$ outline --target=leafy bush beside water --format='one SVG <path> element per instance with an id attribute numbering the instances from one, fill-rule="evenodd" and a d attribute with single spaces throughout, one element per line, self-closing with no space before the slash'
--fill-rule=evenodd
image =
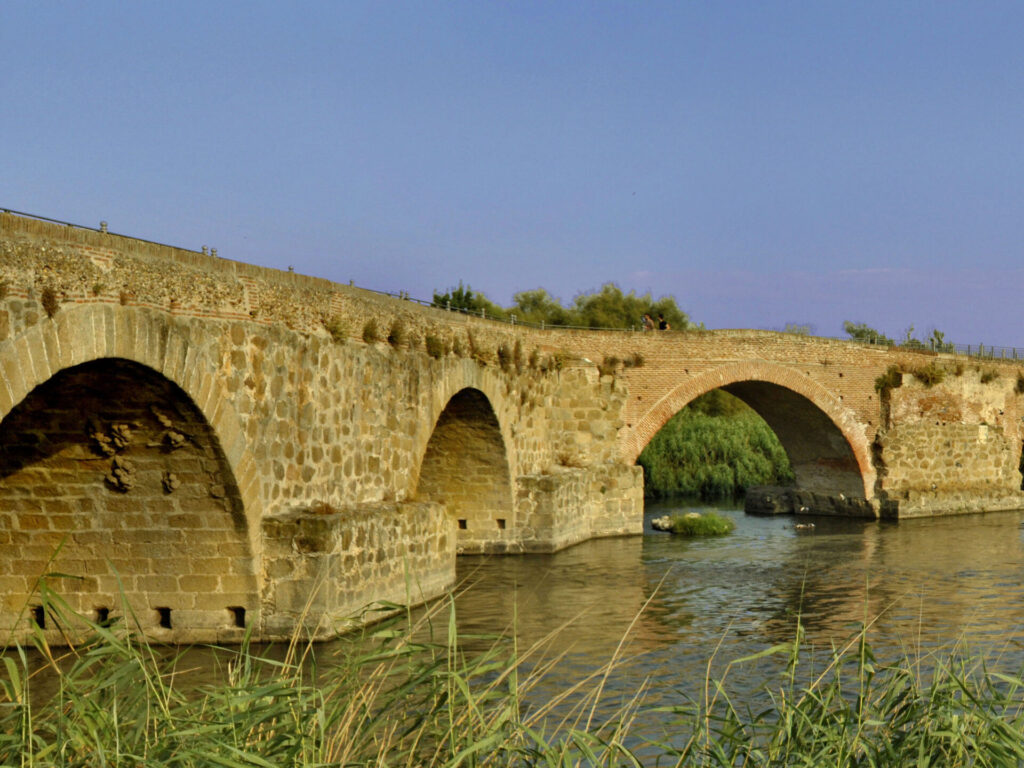
<path id="1" fill-rule="evenodd" d="M 638 462 L 644 469 L 645 494 L 652 497 L 691 496 L 708 500 L 740 496 L 750 485 L 788 485 L 794 481 L 789 461 L 778 439 L 762 418 L 738 399 L 721 390 L 714 390 L 695 400 L 677 414 L 658 432 L 640 455 Z"/>
<path id="2" fill-rule="evenodd" d="M 652 526 L 657 530 L 666 531 L 688 537 L 718 536 L 730 533 L 736 528 L 733 520 L 713 512 L 690 512 L 682 515 L 667 515 L 652 520 Z"/>
<path id="3" fill-rule="evenodd" d="M 715 536 L 728 534 L 735 529 L 735 523 L 730 519 L 713 512 L 706 512 L 702 514 L 687 514 L 675 517 L 672 524 L 673 532 L 684 536 Z"/>

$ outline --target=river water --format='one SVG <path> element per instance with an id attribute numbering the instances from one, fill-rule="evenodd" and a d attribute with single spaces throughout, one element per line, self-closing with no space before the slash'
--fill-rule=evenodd
<path id="1" fill-rule="evenodd" d="M 548 639 L 549 653 L 564 653 L 564 659 L 544 680 L 551 693 L 583 677 L 618 653 L 628 663 L 609 677 L 606 691 L 629 695 L 645 679 L 650 683 L 650 703 L 678 703 L 680 695 L 700 696 L 706 674 L 721 678 L 728 662 L 795 639 L 798 620 L 805 633 L 804 648 L 808 658 L 827 659 L 832 648 L 844 645 L 865 623 L 877 659 L 891 661 L 903 656 L 926 660 L 931 653 L 947 655 L 956 642 L 983 654 L 1003 670 L 1018 671 L 1024 662 L 1024 512 L 998 513 L 885 523 L 830 518 L 754 517 L 734 508 L 716 510 L 734 519 L 736 531 L 724 537 L 688 539 L 651 530 L 650 518 L 668 513 L 694 511 L 668 503 L 648 504 L 644 536 L 590 541 L 551 555 L 460 557 L 459 576 L 465 587 L 454 600 L 460 632 L 491 634 L 515 631 L 521 649 Z M 729 688 L 751 694 L 785 667 L 785 653 L 729 668 Z M 797 529 L 797 522 L 814 528 Z"/>
<path id="2" fill-rule="evenodd" d="M 702 698 L 706 677 L 726 678 L 732 695 L 750 703 L 761 698 L 764 684 L 777 686 L 787 657 L 781 653 L 730 666 L 730 662 L 794 640 L 799 622 L 804 634 L 801 677 L 819 672 L 834 647 L 843 647 L 865 623 L 877 659 L 893 661 L 908 655 L 930 669 L 930 654 L 947 655 L 956 643 L 985 656 L 993 670 L 1020 673 L 1024 658 L 1024 511 L 884 523 L 830 518 L 753 517 L 736 508 L 716 508 L 736 522 L 735 532 L 723 537 L 688 539 L 652 530 L 649 519 L 665 514 L 711 509 L 654 502 L 645 510 L 645 535 L 589 541 L 554 554 L 460 557 L 453 600 L 457 627 L 466 648 L 493 642 L 479 637 L 515 636 L 520 652 L 538 645 L 544 649 L 530 660 L 561 657 L 528 696 L 528 704 L 538 704 L 582 680 L 615 657 L 621 661 L 602 686 L 606 712 L 647 684 L 646 706 L 673 705 Z M 225 667 L 220 653 L 198 647 L 187 652 L 178 667 L 190 669 L 187 685 L 204 685 L 223 676 Z M 344 638 L 317 647 L 322 673 L 330 675 L 331 658 L 354 639 Z M 435 604 L 442 637 L 448 621 L 448 604 Z M 36 694 L 45 695 L 50 687 L 44 679 Z M 277 656 L 284 649 L 263 651 Z"/>

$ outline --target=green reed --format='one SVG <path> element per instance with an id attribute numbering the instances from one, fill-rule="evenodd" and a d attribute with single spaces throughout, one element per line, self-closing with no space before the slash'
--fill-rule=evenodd
<path id="1" fill-rule="evenodd" d="M 719 678 L 681 682 L 702 692 L 680 691 L 678 706 L 652 706 L 644 684 L 631 695 L 608 694 L 606 682 L 628 660 L 628 636 L 606 664 L 543 698 L 536 686 L 557 671 L 561 657 L 549 655 L 546 643 L 520 649 L 513 638 L 460 638 L 451 603 L 440 603 L 414 621 L 408 614 L 373 625 L 360 639 L 337 644 L 339 656 L 323 664 L 322 651 L 297 637 L 277 656 L 247 643 L 222 651 L 225 669 L 217 683 L 195 686 L 181 652 L 147 644 L 129 623 L 106 627 L 75 614 L 42 582 L 38 595 L 53 621 L 86 629 L 81 641 L 56 649 L 38 632 L 30 648 L 12 647 L 0 659 L 0 766 L 612 766 L 627 765 L 690 766 L 1024 766 L 1024 684 L 1020 676 L 996 672 L 961 644 L 942 655 L 879 662 L 868 645 L 866 628 L 822 659 L 804 644 L 799 626 L 793 641 L 729 663 Z M 763 663 L 768 656 L 783 661 L 784 672 L 741 702 L 730 693 L 729 674 L 738 666 Z"/>
<path id="2" fill-rule="evenodd" d="M 862 627 L 847 644 L 832 650 L 823 669 L 809 679 L 797 669 L 810 663 L 813 655 L 801 644 L 802 630 L 798 625 L 796 640 L 729 663 L 721 680 L 707 679 L 701 700 L 659 710 L 672 717 L 668 729 L 686 734 L 686 740 L 660 744 L 663 756 L 658 765 L 701 766 L 1024 766 L 1024 681 L 1021 670 L 1011 676 L 989 669 L 984 657 L 973 654 L 962 644 L 917 658 L 906 655 L 891 664 L 878 661 L 867 641 L 867 627 Z M 724 682 L 733 665 L 750 663 L 770 655 L 786 656 L 786 671 L 778 683 L 763 686 L 759 703 L 733 701 Z"/>
<path id="3" fill-rule="evenodd" d="M 374 625 L 360 638 L 338 644 L 340 656 L 321 666 L 311 645 L 296 636 L 284 654 L 258 649 L 250 643 L 222 651 L 226 670 L 219 682 L 202 686 L 189 683 L 183 653 L 146 643 L 131 625 L 104 626 L 72 611 L 43 581 L 37 598 L 52 623 L 77 629 L 82 639 L 66 647 L 52 648 L 38 631 L 29 649 L 15 645 L 4 654 L 0 677 L 0 765 L 23 766 L 444 766 L 618 764 L 629 760 L 622 727 L 632 713 L 627 705 L 602 722 L 590 718 L 594 701 L 585 687 L 602 674 L 602 668 L 543 705 L 525 705 L 529 692 L 558 661 L 544 656 L 544 648 L 517 649 L 513 640 L 495 639 L 480 650 L 467 651 L 457 633 L 454 609 L 438 604 L 415 622 L 403 615 Z"/>

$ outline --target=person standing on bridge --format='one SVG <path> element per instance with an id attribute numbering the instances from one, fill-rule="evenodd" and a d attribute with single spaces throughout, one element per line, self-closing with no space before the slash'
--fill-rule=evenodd
<path id="1" fill-rule="evenodd" d="M 643 331 L 648 331 L 653 330 L 655 326 L 652 318 L 649 313 L 644 313 L 642 317 L 641 323 Z"/>
<path id="2" fill-rule="evenodd" d="M 670 329 L 670 325 L 665 319 L 663 314 L 659 312 L 658 319 L 658 329 L 663 331 Z"/>

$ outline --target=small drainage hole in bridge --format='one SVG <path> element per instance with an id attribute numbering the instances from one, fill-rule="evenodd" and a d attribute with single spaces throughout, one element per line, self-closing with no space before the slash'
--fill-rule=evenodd
<path id="1" fill-rule="evenodd" d="M 157 607 L 156 609 L 159 619 L 159 625 L 161 628 L 170 629 L 172 628 L 171 613 L 171 608 L 167 607 Z"/>
<path id="2" fill-rule="evenodd" d="M 109 626 L 110 622 L 110 609 L 106 607 L 97 607 L 95 610 L 95 620 L 98 625 L 103 626 Z"/>
<path id="3" fill-rule="evenodd" d="M 41 606 L 33 606 L 31 609 L 31 615 L 33 623 L 40 629 L 45 629 L 46 620 L 45 617 L 45 609 Z"/>
<path id="4" fill-rule="evenodd" d="M 503 518 L 496 518 L 497 526 L 499 530 L 504 530 L 506 527 L 506 520 Z"/>
<path id="5" fill-rule="evenodd" d="M 465 519 L 458 519 L 457 523 L 458 525 L 458 529 L 462 530 L 466 530 L 467 528 L 467 520 Z"/>
<path id="6" fill-rule="evenodd" d="M 231 615 L 233 626 L 239 628 L 245 628 L 246 624 L 245 625 L 246 608 L 239 606 L 229 606 L 227 609 Z"/>

